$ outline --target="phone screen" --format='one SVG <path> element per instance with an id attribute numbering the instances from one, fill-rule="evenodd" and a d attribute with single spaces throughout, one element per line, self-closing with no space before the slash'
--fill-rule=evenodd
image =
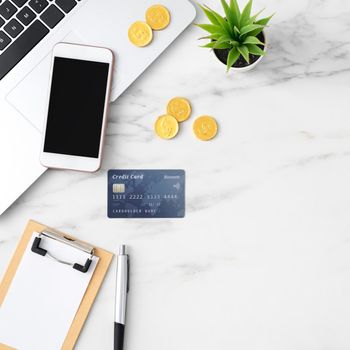
<path id="1" fill-rule="evenodd" d="M 95 158 L 99 157 L 101 130 L 103 122 L 104 109 L 108 79 L 109 65 L 108 63 L 97 62 L 59 57 L 54 57 L 53 71 L 48 111 L 45 140 L 44 141 L 44 152 Z"/>

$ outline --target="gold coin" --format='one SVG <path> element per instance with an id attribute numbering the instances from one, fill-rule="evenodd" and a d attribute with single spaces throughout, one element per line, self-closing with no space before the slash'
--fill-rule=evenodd
<path id="1" fill-rule="evenodd" d="M 172 99 L 168 102 L 167 109 L 167 113 L 173 116 L 178 120 L 176 121 L 182 122 L 188 119 L 191 113 L 191 107 L 190 103 L 187 99 L 180 97 L 176 97 Z"/>
<path id="2" fill-rule="evenodd" d="M 151 28 L 147 23 L 140 21 L 135 21 L 130 27 L 128 31 L 128 37 L 131 42 L 135 45 L 139 47 L 143 47 L 146 46 L 152 41 L 153 37 L 153 32 Z"/>
<path id="3" fill-rule="evenodd" d="M 170 14 L 167 8 L 161 5 L 154 5 L 150 7 L 149 7 L 146 12 L 146 21 L 150 26 L 153 30 L 161 30 L 165 28 L 169 25 L 170 21 Z"/>
<path id="4" fill-rule="evenodd" d="M 217 123 L 215 119 L 209 116 L 201 116 L 195 120 L 193 126 L 193 130 L 195 134 L 200 140 L 205 141 L 209 140 L 215 137 L 217 133 L 218 128 Z"/>
<path id="5" fill-rule="evenodd" d="M 161 115 L 156 121 L 155 126 L 155 130 L 158 136 L 164 139 L 170 139 L 176 136 L 178 132 L 179 128 L 178 122 L 177 121 L 173 116 L 169 115 Z"/>

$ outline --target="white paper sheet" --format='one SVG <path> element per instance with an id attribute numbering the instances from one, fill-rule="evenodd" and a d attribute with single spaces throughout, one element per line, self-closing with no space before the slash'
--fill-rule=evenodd
<path id="1" fill-rule="evenodd" d="M 98 257 L 94 257 L 88 272 L 84 273 L 76 270 L 69 266 L 39 255 L 31 251 L 32 242 L 38 233 L 34 233 L 23 256 L 22 260 L 4 301 L 0 308 L 0 342 L 20 350 L 59 350 L 62 345 L 70 327 L 98 262 Z M 75 262 L 84 265 L 89 254 L 44 236 L 40 246 L 56 257 L 65 261 Z"/>

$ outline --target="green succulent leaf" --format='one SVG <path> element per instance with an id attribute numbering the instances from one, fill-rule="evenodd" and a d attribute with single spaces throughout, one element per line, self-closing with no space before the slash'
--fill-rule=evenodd
<path id="1" fill-rule="evenodd" d="M 249 64 L 249 50 L 247 46 L 245 45 L 240 45 L 242 46 L 238 46 L 237 49 L 243 57 L 248 64 Z"/>
<path id="2" fill-rule="evenodd" d="M 257 17 L 266 9 L 263 9 L 261 10 L 250 18 L 249 23 L 249 24 L 253 24 L 256 23 Z"/>
<path id="3" fill-rule="evenodd" d="M 239 29 L 235 26 L 234 29 L 235 38 L 239 39 L 239 38 L 241 34 Z"/>
<path id="4" fill-rule="evenodd" d="M 211 41 L 213 42 L 207 43 L 207 44 L 200 47 L 204 48 L 219 49 L 228 49 L 232 47 L 233 46 L 228 43 L 221 43 L 219 44 L 215 41 Z"/>
<path id="5" fill-rule="evenodd" d="M 250 35 L 255 36 L 256 36 L 260 33 L 261 33 L 263 29 L 266 26 L 274 15 L 273 13 L 271 16 L 264 18 L 261 19 L 255 22 L 256 25 L 262 25 L 263 27 L 263 28 L 260 28 L 257 29 L 251 32 Z"/>
<path id="6" fill-rule="evenodd" d="M 234 40 L 230 40 L 230 44 L 235 47 L 239 46 L 241 44 L 239 42 Z"/>
<path id="7" fill-rule="evenodd" d="M 231 32 L 232 33 L 233 33 L 233 29 L 235 25 L 238 25 L 238 23 L 234 14 L 229 6 L 226 1 L 227 0 L 221 0 L 221 3 L 225 13 L 227 21 L 229 25 Z"/>
<path id="8" fill-rule="evenodd" d="M 244 39 L 243 44 L 253 44 L 264 45 L 264 43 L 260 41 L 257 37 L 251 36 L 249 36 Z"/>
<path id="9" fill-rule="evenodd" d="M 219 38 L 215 43 L 214 48 L 219 48 L 219 45 L 224 44 L 229 45 L 229 47 L 232 47 L 231 43 L 230 45 L 231 38 L 227 36 L 223 36 Z"/>
<path id="10" fill-rule="evenodd" d="M 246 45 L 250 53 L 254 55 L 261 56 L 265 55 L 265 53 L 261 48 L 256 45 L 252 44 L 248 44 Z"/>
<path id="11" fill-rule="evenodd" d="M 200 39 L 208 39 L 217 40 L 224 34 L 220 33 L 213 33 L 215 34 L 211 34 L 207 36 L 199 38 Z"/>
<path id="12" fill-rule="evenodd" d="M 200 46 L 202 48 L 209 48 L 213 49 L 215 44 L 214 40 L 213 42 L 210 42 L 204 45 Z"/>
<path id="13" fill-rule="evenodd" d="M 230 51 L 228 55 L 227 62 L 227 72 L 231 68 L 238 59 L 240 55 L 240 53 L 235 46 Z"/>
<path id="14" fill-rule="evenodd" d="M 267 25 L 274 15 L 273 13 L 272 15 L 261 19 L 255 22 L 255 24 L 259 24 L 265 26 Z"/>
<path id="15" fill-rule="evenodd" d="M 218 22 L 220 27 L 224 29 L 223 30 L 227 31 L 225 32 L 230 35 L 232 32 L 229 24 L 224 17 L 223 18 L 220 14 L 206 6 L 209 11 L 213 14 Z"/>
<path id="16" fill-rule="evenodd" d="M 220 26 L 211 24 L 197 24 L 195 25 L 203 29 L 211 34 L 219 33 L 226 34 Z"/>
<path id="17" fill-rule="evenodd" d="M 229 35 L 223 35 L 218 39 L 223 42 L 225 41 L 229 42 L 232 41 L 232 37 Z"/>
<path id="18" fill-rule="evenodd" d="M 256 36 L 251 34 L 252 32 L 258 29 L 261 29 L 261 31 L 264 27 L 264 25 L 256 24 L 249 24 L 251 25 L 247 25 L 241 28 L 240 33 L 240 38 L 243 39 L 245 35 L 249 34 L 251 36 Z"/>
<path id="19" fill-rule="evenodd" d="M 227 42 L 225 42 L 218 44 L 216 42 L 213 48 L 216 49 L 228 49 L 232 48 L 232 45 L 231 44 Z"/>
<path id="20" fill-rule="evenodd" d="M 237 26 L 239 25 L 241 13 L 240 12 L 239 6 L 237 2 L 237 0 L 230 0 L 230 7 L 235 19 L 235 21 L 234 25 Z"/>
<path id="21" fill-rule="evenodd" d="M 211 23 L 215 25 L 220 25 L 220 23 L 212 12 L 213 11 L 211 11 L 203 6 L 199 4 L 198 5 L 202 10 Z"/>
<path id="22" fill-rule="evenodd" d="M 240 27 L 242 27 L 248 24 L 249 24 L 250 17 L 251 13 L 252 4 L 252 0 L 249 0 L 247 4 L 243 10 L 240 19 Z"/>

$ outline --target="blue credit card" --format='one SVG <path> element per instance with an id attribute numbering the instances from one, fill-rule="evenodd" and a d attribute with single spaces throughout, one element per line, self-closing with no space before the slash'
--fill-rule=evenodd
<path id="1" fill-rule="evenodd" d="M 182 218 L 185 214 L 185 174 L 184 170 L 108 170 L 108 218 Z"/>

